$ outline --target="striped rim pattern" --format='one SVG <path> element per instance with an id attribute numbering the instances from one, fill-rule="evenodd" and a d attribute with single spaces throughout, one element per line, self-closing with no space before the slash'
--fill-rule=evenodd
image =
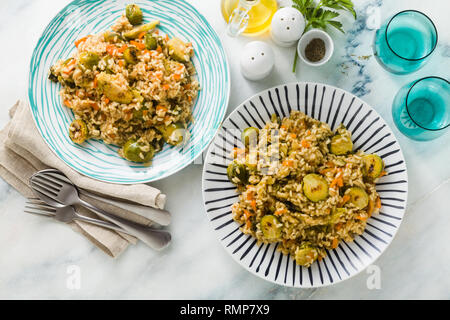
<path id="1" fill-rule="evenodd" d="M 265 279 L 281 285 L 306 288 L 317 287 L 338 283 L 355 275 L 374 262 L 388 246 L 397 232 L 404 215 L 408 190 L 406 165 L 399 145 L 390 129 L 377 112 L 361 100 L 348 92 L 328 85 L 315 83 L 294 83 L 276 87 L 265 91 L 249 99 L 239 106 L 225 121 L 209 148 L 203 172 L 203 195 L 207 216 L 221 243 L 237 262 L 249 271 Z M 337 248 L 327 252 L 327 257 L 307 268 L 296 265 L 294 259 L 277 251 L 277 244 L 257 244 L 256 240 L 240 231 L 240 225 L 232 219 L 231 205 L 238 200 L 236 189 L 227 179 L 226 168 L 230 161 L 229 155 L 234 147 L 243 147 L 238 134 L 232 132 L 236 129 L 240 131 L 250 126 L 262 128 L 273 113 L 281 117 L 288 116 L 291 110 L 299 110 L 316 119 L 328 123 L 333 131 L 342 122 L 352 133 L 355 148 L 380 155 L 386 164 L 387 175 L 379 179 L 376 187 L 382 202 L 381 212 L 368 220 L 365 232 L 350 243 L 341 242 Z"/>
<path id="2" fill-rule="evenodd" d="M 189 142 L 181 148 L 166 145 L 162 151 L 156 155 L 151 166 L 126 161 L 117 154 L 117 147 L 95 140 L 90 140 L 81 146 L 73 144 L 68 136 L 68 127 L 74 117 L 72 111 L 63 106 L 59 95 L 60 85 L 52 83 L 47 79 L 48 70 L 57 60 L 68 57 L 75 48 L 73 44 L 75 40 L 85 35 L 107 30 L 123 12 L 128 0 L 74 0 L 54 17 L 44 31 L 35 48 L 31 59 L 28 95 L 32 114 L 39 132 L 54 153 L 68 165 L 84 175 L 103 181 L 122 184 L 143 183 L 164 178 L 182 169 L 194 160 L 206 148 L 218 129 L 225 115 L 229 97 L 229 66 L 220 39 L 206 20 L 194 7 L 182 0 L 157 0 L 135 1 L 143 10 L 145 22 L 157 19 L 161 21 L 160 31 L 171 36 L 177 36 L 184 40 L 192 42 L 196 54 L 193 62 L 196 68 L 198 80 L 202 88 L 193 108 L 194 122 L 187 127 L 191 134 Z"/>

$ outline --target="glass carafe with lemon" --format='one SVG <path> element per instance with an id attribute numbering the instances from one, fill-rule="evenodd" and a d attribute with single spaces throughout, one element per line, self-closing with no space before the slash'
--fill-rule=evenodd
<path id="1" fill-rule="evenodd" d="M 227 28 L 228 34 L 232 36 L 236 36 L 242 33 L 245 35 L 258 35 L 268 30 L 270 26 L 272 17 L 277 10 L 277 0 L 221 0 L 221 8 L 224 19 L 228 23 Z"/>

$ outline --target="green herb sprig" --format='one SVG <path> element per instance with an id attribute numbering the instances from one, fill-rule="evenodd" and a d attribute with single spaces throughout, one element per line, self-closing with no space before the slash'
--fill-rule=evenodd
<path id="1" fill-rule="evenodd" d="M 321 0 L 317 3 L 313 0 L 293 0 L 293 7 L 300 11 L 306 20 L 306 25 L 304 31 L 305 33 L 310 27 L 324 29 L 329 25 L 344 33 L 345 33 L 342 27 L 342 23 L 333 19 L 339 16 L 338 12 L 328 9 L 342 10 L 349 11 L 356 20 L 356 13 L 354 9 L 354 6 L 351 0 Z M 296 50 L 293 68 L 293 72 L 295 73 L 298 55 Z"/>

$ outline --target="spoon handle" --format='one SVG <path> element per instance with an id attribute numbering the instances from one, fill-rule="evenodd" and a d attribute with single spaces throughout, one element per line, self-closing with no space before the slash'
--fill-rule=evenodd
<path id="1" fill-rule="evenodd" d="M 123 229 L 128 233 L 134 236 L 143 242 L 150 247 L 157 250 L 161 250 L 169 244 L 171 240 L 171 235 L 169 232 L 162 230 L 157 230 L 141 225 L 135 223 L 127 220 L 120 217 L 115 216 L 80 199 L 78 203 L 84 207 L 91 210 L 97 214 L 101 217 L 117 225 Z"/>

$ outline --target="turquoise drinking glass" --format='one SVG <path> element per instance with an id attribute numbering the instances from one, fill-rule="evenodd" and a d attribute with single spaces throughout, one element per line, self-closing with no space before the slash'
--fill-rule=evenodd
<path id="1" fill-rule="evenodd" d="M 411 82 L 400 89 L 394 99 L 392 110 L 392 114 L 394 122 L 399 130 L 408 137 L 415 140 L 424 141 L 432 140 L 441 136 L 448 131 L 450 124 L 450 84 L 448 80 L 434 76 L 430 76 Z"/>
<path id="2" fill-rule="evenodd" d="M 374 54 L 378 62 L 386 69 L 390 72 L 397 74 L 407 74 L 415 71 L 422 67 L 428 60 L 436 47 L 438 39 L 437 31 L 433 22 L 424 14 L 415 10 L 406 10 L 396 14 L 386 21 L 377 31 L 375 35 L 374 48 Z"/>

